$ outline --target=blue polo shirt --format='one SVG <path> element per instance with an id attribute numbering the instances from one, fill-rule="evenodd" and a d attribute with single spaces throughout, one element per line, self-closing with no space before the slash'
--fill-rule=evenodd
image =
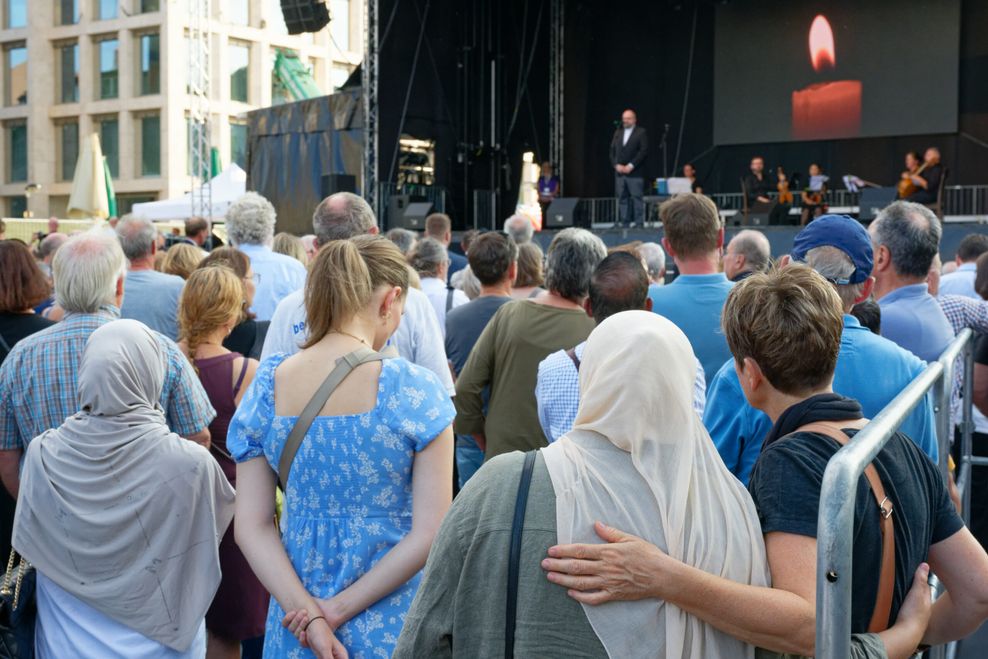
<path id="1" fill-rule="evenodd" d="M 878 300 L 881 311 L 881 332 L 883 336 L 909 351 L 924 361 L 931 362 L 936 361 L 954 337 L 954 331 L 938 302 L 929 294 L 926 282 L 902 287 L 888 293 Z"/>
<path id="2" fill-rule="evenodd" d="M 845 315 L 840 350 L 834 376 L 833 391 L 860 401 L 865 417 L 873 418 L 925 368 L 925 363 L 906 350 L 864 328 L 854 316 Z M 708 390 L 703 422 L 727 467 L 738 479 L 747 484 L 753 466 L 761 450 L 762 441 L 773 425 L 767 415 L 751 407 L 746 401 L 731 358 L 717 373 Z M 915 408 L 899 430 L 911 439 L 936 463 L 938 456 L 932 401 L 928 394 L 926 401 Z"/>
<path id="3" fill-rule="evenodd" d="M 721 315 L 727 296 L 734 284 L 727 279 L 723 273 L 705 275 L 681 275 L 668 285 L 650 288 L 649 296 L 652 300 L 654 312 L 668 319 L 680 328 L 690 341 L 695 354 L 703 366 L 708 384 L 723 364 L 731 355 L 721 328 Z"/>
<path id="4" fill-rule="evenodd" d="M 974 262 L 961 264 L 955 272 L 945 275 L 941 278 L 938 296 L 949 295 L 959 295 L 975 299 L 980 301 L 982 299 L 975 290 L 975 283 L 977 272 L 977 266 Z"/>

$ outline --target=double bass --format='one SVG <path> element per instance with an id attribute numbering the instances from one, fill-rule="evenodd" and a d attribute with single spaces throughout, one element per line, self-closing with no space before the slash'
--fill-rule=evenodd
<path id="1" fill-rule="evenodd" d="M 917 176 L 923 172 L 930 163 L 925 161 L 915 172 L 908 174 L 904 174 L 897 185 L 898 192 L 898 196 L 900 199 L 904 199 L 920 190 L 919 186 L 914 183 L 911 178 L 913 176 Z"/>

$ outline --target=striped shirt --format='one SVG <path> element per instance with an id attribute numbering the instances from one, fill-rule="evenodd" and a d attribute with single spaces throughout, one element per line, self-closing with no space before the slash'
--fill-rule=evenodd
<path id="1" fill-rule="evenodd" d="M 60 322 L 18 342 L 0 368 L 0 450 L 24 449 L 31 440 L 47 430 L 60 426 L 65 419 L 78 411 L 77 379 L 80 360 L 88 338 L 98 327 L 119 318 L 119 309 L 106 305 L 94 314 L 70 313 Z M 170 429 L 181 436 L 188 437 L 206 429 L 216 414 L 191 365 L 174 342 L 154 331 L 166 357 L 167 367 L 160 401 Z"/>

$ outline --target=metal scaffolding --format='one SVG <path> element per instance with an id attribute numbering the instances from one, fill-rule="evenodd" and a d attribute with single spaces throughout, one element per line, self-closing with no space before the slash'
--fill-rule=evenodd
<path id="1" fill-rule="evenodd" d="M 363 127 L 364 147 L 363 196 L 379 217 L 383 211 L 379 206 L 378 192 L 379 136 L 378 113 L 379 47 L 379 32 L 378 28 L 379 10 L 379 0 L 365 0 L 364 41 L 364 57 L 362 67 L 362 95 L 364 123 Z"/>
<path id="2" fill-rule="evenodd" d="M 550 0 L 550 60 L 549 83 L 550 126 L 549 161 L 553 163 L 555 171 L 561 182 L 565 182 L 564 169 L 564 64 L 565 0 Z"/>
<path id="3" fill-rule="evenodd" d="M 188 20 L 189 24 L 188 91 L 190 99 L 189 116 L 189 134 L 192 216 L 207 218 L 211 216 L 211 175 L 210 96 L 210 0 L 188 0 L 189 12 Z"/>

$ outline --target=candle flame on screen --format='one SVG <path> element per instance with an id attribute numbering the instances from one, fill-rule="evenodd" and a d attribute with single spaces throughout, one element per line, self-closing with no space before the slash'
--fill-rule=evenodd
<path id="1" fill-rule="evenodd" d="M 836 63 L 833 33 L 830 24 L 823 15 L 817 15 L 813 21 L 809 33 L 809 46 L 812 65 L 816 73 L 828 68 L 833 69 Z"/>

